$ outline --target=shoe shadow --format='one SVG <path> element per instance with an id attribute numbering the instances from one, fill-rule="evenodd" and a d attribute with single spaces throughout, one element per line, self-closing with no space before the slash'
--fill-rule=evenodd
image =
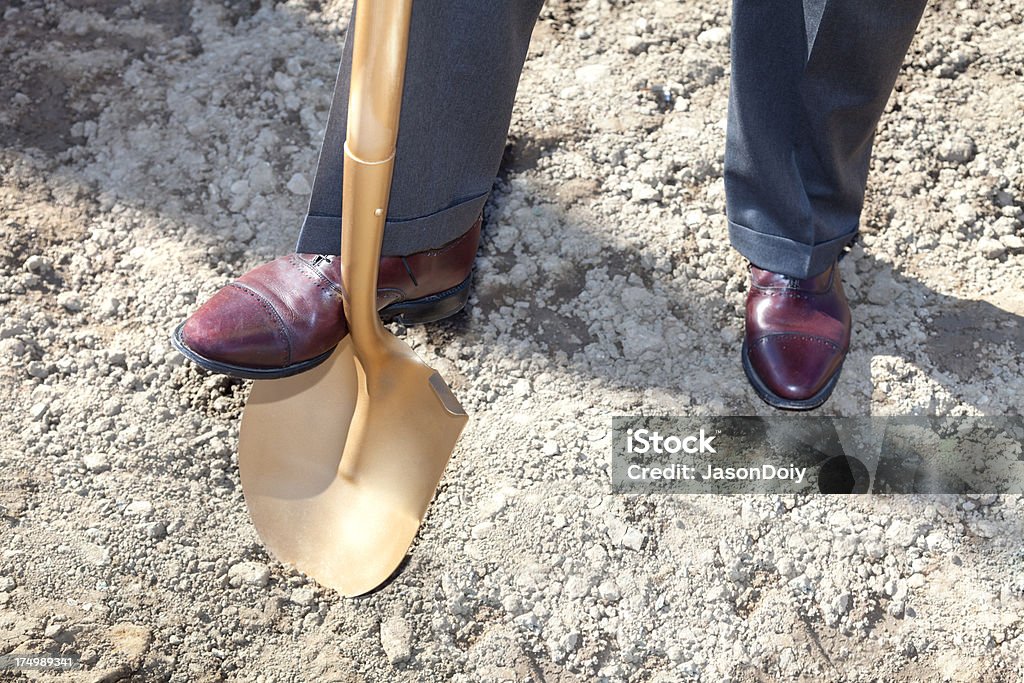
<path id="1" fill-rule="evenodd" d="M 862 253 L 851 263 L 844 263 L 844 276 L 854 270 L 862 274 L 859 287 L 849 287 L 854 323 L 851 353 L 844 370 L 844 394 L 870 398 L 861 414 L 887 414 L 942 415 L 965 403 L 982 414 L 1017 415 L 1024 390 L 1024 369 L 1019 358 L 1024 342 L 1024 291 L 1004 290 L 989 301 L 966 299 L 944 293 L 913 277 L 894 270 L 888 263 Z"/>
<path id="2" fill-rule="evenodd" d="M 695 255 L 698 228 L 684 226 L 676 239 L 677 253 L 663 254 L 648 245 L 612 238 L 612 229 L 578 205 L 566 204 L 528 181 L 524 193 L 499 179 L 489 207 L 469 311 L 425 331 L 426 338 L 436 349 L 453 344 L 479 355 L 479 363 L 502 362 L 491 355 L 511 357 L 513 367 L 536 362 L 570 370 L 581 381 L 580 396 L 591 382 L 611 385 L 623 391 L 622 409 L 684 413 L 739 414 L 777 414 L 749 389 L 739 359 L 747 278 L 745 262 L 726 245 L 724 216 L 709 217 L 719 238 L 710 255 Z M 944 414 L 963 403 L 984 414 L 1015 414 L 1024 381 L 1019 355 L 1024 333 L 1024 293 L 1007 292 L 995 303 L 963 299 L 940 292 L 920 280 L 894 271 L 889 264 L 857 248 L 841 263 L 854 317 L 852 349 L 836 392 L 818 413 L 852 416 L 878 414 Z M 510 385 L 519 379 L 515 370 L 505 377 Z M 463 377 L 462 388 L 472 387 L 472 379 Z M 705 270 L 694 268 L 694 262 L 709 263 Z"/>

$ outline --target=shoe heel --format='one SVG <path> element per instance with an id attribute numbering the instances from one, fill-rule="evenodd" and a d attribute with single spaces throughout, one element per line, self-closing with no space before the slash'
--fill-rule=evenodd
<path id="1" fill-rule="evenodd" d="M 452 316 L 462 310 L 468 301 L 470 290 L 471 275 L 460 284 L 446 291 L 418 299 L 398 303 L 388 306 L 381 311 L 382 319 L 408 325 L 430 323 Z"/>

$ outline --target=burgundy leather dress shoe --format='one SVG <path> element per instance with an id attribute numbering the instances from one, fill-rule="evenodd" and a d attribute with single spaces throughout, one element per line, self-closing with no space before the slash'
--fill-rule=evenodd
<path id="1" fill-rule="evenodd" d="M 209 371 L 247 379 L 269 379 L 290 376 L 312 368 L 327 359 L 348 330 L 343 308 L 340 257 L 294 253 L 257 267 L 219 290 L 173 332 L 172 343 L 183 355 Z M 439 248 L 403 257 L 382 257 L 379 271 L 377 301 L 382 319 L 409 324 L 433 322 L 453 315 L 463 308 L 469 296 L 470 274 L 480 238 L 481 222 L 480 218 L 466 234 Z"/>
<path id="2" fill-rule="evenodd" d="M 851 324 L 850 308 L 842 288 L 838 267 L 834 262 L 825 272 L 807 279 L 797 279 L 750 266 L 751 283 L 746 304 L 746 330 L 742 353 L 743 366 L 748 379 L 759 396 L 772 407 L 793 410 L 809 410 L 819 407 L 828 399 L 836 385 L 849 347 Z"/>

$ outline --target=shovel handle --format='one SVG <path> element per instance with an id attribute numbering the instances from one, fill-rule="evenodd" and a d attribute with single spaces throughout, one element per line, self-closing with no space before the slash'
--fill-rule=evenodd
<path id="1" fill-rule="evenodd" d="M 412 0 L 360 0 L 357 4 L 353 28 L 353 54 L 347 122 L 347 147 L 356 158 L 369 163 L 384 161 L 391 157 L 395 150 L 405 69 Z"/>
<path id="2" fill-rule="evenodd" d="M 345 295 L 345 310 L 356 354 L 372 353 L 384 331 L 376 308 L 376 293 L 381 246 L 392 175 L 403 86 L 412 0 L 360 0 L 356 5 L 355 18 L 352 24 L 353 56 L 345 148 L 342 219 L 342 282 Z"/>

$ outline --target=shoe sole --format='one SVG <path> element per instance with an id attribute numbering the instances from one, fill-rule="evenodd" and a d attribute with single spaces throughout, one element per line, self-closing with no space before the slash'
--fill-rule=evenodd
<path id="1" fill-rule="evenodd" d="M 422 298 L 394 303 L 381 309 L 380 316 L 383 321 L 409 325 L 431 323 L 453 316 L 464 308 L 468 300 L 471 276 L 468 276 L 463 282 L 450 289 Z M 203 356 L 187 346 L 182 336 L 184 321 L 175 328 L 171 338 L 172 346 L 190 360 L 208 371 L 243 379 L 276 379 L 289 377 L 309 370 L 328 360 L 336 346 L 313 358 L 280 368 L 256 368 L 225 363 Z"/>
<path id="2" fill-rule="evenodd" d="M 817 393 L 806 399 L 797 400 L 784 398 L 772 392 L 754 370 L 749 360 L 747 341 L 743 340 L 741 352 L 743 369 L 750 384 L 760 398 L 769 405 L 778 409 L 796 411 L 808 411 L 818 408 L 826 402 L 833 392 L 838 382 L 842 369 L 842 362 L 826 384 Z"/>

